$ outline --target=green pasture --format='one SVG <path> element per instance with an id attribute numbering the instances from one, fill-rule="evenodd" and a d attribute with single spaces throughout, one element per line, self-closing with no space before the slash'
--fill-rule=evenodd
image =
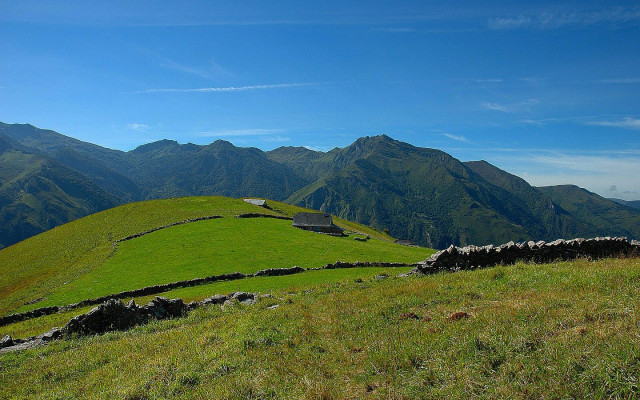
<path id="1" fill-rule="evenodd" d="M 640 265 L 636 259 L 590 261 L 583 260 L 543 265 L 526 264 L 408 278 L 345 280 L 339 283 L 317 285 L 311 290 L 273 292 L 274 297 L 262 299 L 255 305 L 209 306 L 198 309 L 183 318 L 155 322 L 126 331 L 97 336 L 72 338 L 22 352 L 0 354 L 0 394 L 11 399 L 53 398 L 76 399 L 349 399 L 634 399 L 640 396 L 640 348 L 638 337 L 640 318 Z"/>
<path id="2" fill-rule="evenodd" d="M 336 223 L 350 230 L 372 235 L 372 241 L 358 242 L 350 238 L 338 238 L 293 229 L 290 221 L 271 219 L 237 219 L 232 216 L 245 213 L 260 213 L 289 216 L 306 209 L 271 201 L 272 210 L 261 208 L 238 199 L 219 197 L 190 197 L 133 203 L 95 214 L 58 227 L 0 251 L 0 294 L 0 315 L 52 305 L 64 305 L 87 299 L 151 285 L 234 272 L 253 272 L 266 268 L 282 268 L 294 266 L 317 267 L 336 261 L 375 261 L 416 262 L 429 256 L 433 250 L 395 245 L 388 236 L 364 226 L 336 219 Z M 159 230 L 132 240 L 116 243 L 118 239 L 184 220 L 219 214 L 225 218 L 195 222 Z"/>
<path id="3" fill-rule="evenodd" d="M 71 304 L 82 300 L 147 286 L 235 272 L 250 273 L 269 268 L 287 268 L 297 265 L 305 268 L 322 266 L 337 261 L 372 261 L 414 263 L 428 257 L 432 252 L 424 248 L 402 246 L 380 240 L 372 239 L 366 242 L 355 241 L 352 237 L 336 237 L 300 230 L 291 226 L 291 221 L 264 218 L 242 219 L 233 217 L 195 222 L 163 229 L 138 238 L 118 243 L 110 257 L 92 269 L 91 274 L 85 274 L 61 286 L 48 294 L 46 299 L 38 303 L 38 307 Z"/>
<path id="4" fill-rule="evenodd" d="M 228 294 L 239 291 L 254 292 L 265 294 L 293 293 L 304 290 L 312 290 L 323 285 L 370 279 L 376 276 L 394 277 L 408 271 L 410 267 L 400 267 L 386 268 L 371 267 L 365 268 L 338 269 L 310 271 L 294 275 L 269 277 L 255 277 L 232 281 L 211 283 L 206 285 L 177 289 L 159 294 L 157 295 L 172 298 L 181 298 L 186 302 L 203 300 L 216 294 Z M 88 306 L 73 310 L 32 319 L 0 327 L 0 338 L 9 335 L 15 338 L 24 338 L 37 335 L 46 332 L 51 328 L 64 326 L 71 318 L 89 311 L 95 306 Z M 139 305 L 143 305 L 149 302 L 156 295 L 122 299 L 125 303 L 132 299 Z"/>

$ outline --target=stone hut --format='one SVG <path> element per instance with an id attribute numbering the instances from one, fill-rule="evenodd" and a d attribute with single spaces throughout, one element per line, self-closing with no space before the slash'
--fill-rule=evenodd
<path id="1" fill-rule="evenodd" d="M 248 199 L 244 199 L 245 202 L 262 207 L 267 208 L 269 208 L 267 204 L 267 201 L 263 199 L 252 199 L 246 198 Z"/>
<path id="2" fill-rule="evenodd" d="M 292 226 L 300 229 L 339 236 L 343 236 L 343 229 L 333 224 L 332 216 L 328 214 L 318 213 L 299 213 L 294 216 Z"/>

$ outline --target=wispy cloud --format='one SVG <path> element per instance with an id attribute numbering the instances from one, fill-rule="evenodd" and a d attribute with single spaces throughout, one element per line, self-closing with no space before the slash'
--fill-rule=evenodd
<path id="1" fill-rule="evenodd" d="M 463 136 L 454 135 L 449 133 L 443 133 L 442 136 L 444 136 L 453 140 L 461 142 L 469 143 L 470 141 L 469 139 Z"/>
<path id="2" fill-rule="evenodd" d="M 182 64 L 175 61 L 163 58 L 161 64 L 163 67 L 184 73 L 201 77 L 210 80 L 232 77 L 233 74 L 213 60 L 210 60 L 208 65 L 204 67 L 194 67 Z"/>
<path id="3" fill-rule="evenodd" d="M 501 78 L 458 78 L 454 79 L 451 79 L 452 82 L 469 83 L 480 84 L 494 84 L 505 83 L 506 81 L 505 79 Z"/>
<path id="4" fill-rule="evenodd" d="M 189 88 L 185 89 L 175 88 L 166 88 L 148 89 L 135 92 L 136 93 L 201 93 L 224 92 L 231 92 L 246 91 L 275 89 L 301 87 L 318 85 L 318 83 L 283 83 L 281 84 L 271 84 L 257 85 L 241 86 L 219 87 Z"/>
<path id="5" fill-rule="evenodd" d="M 498 78 L 490 78 L 486 79 L 473 79 L 474 82 L 479 83 L 500 83 L 504 82 L 504 79 Z"/>
<path id="6" fill-rule="evenodd" d="M 139 132 L 143 132 L 147 131 L 150 127 L 150 126 L 146 124 L 134 123 L 130 123 L 126 125 L 126 127 L 127 129 Z"/>
<path id="7" fill-rule="evenodd" d="M 546 118 L 542 119 L 523 119 L 518 122 L 525 124 L 544 126 L 543 125 L 567 121 L 567 119 L 555 118 Z"/>
<path id="8" fill-rule="evenodd" d="M 403 27 L 388 27 L 384 28 L 381 28 L 377 30 L 379 31 L 393 33 L 415 33 L 419 32 L 417 30 L 413 28 Z"/>
<path id="9" fill-rule="evenodd" d="M 640 83 L 640 78 L 620 78 L 618 79 L 603 79 L 595 81 L 598 83 L 613 84 L 636 84 Z"/>
<path id="10" fill-rule="evenodd" d="M 618 7 L 605 10 L 586 12 L 559 13 L 549 12 L 531 15 L 521 15 L 490 18 L 488 22 L 489 28 L 498 30 L 511 29 L 556 29 L 571 26 L 589 26 L 601 24 L 613 25 L 616 26 L 640 22 L 640 8 L 626 8 Z"/>
<path id="11" fill-rule="evenodd" d="M 284 131 L 280 129 L 239 129 L 237 130 L 211 131 L 199 132 L 195 134 L 200 137 L 231 137 L 254 136 L 273 135 Z"/>
<path id="12" fill-rule="evenodd" d="M 492 102 L 487 102 L 481 103 L 481 107 L 488 110 L 504 112 L 510 113 L 508 112 L 530 111 L 531 107 L 532 107 L 540 103 L 540 101 L 536 99 L 531 99 L 520 102 L 514 103 L 503 104 Z"/>
<path id="13" fill-rule="evenodd" d="M 593 121 L 585 123 L 589 125 L 604 126 L 609 127 L 614 127 L 630 129 L 640 129 L 640 119 L 638 119 L 627 117 L 622 120 L 602 121 Z"/>
<path id="14" fill-rule="evenodd" d="M 490 110 L 498 111 L 507 112 L 511 111 L 509 107 L 502 105 L 501 105 L 497 103 L 485 102 L 480 105 L 484 108 Z"/>

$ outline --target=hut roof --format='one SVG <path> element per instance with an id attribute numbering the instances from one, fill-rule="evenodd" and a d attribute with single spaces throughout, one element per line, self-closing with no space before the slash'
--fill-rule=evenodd
<path id="1" fill-rule="evenodd" d="M 259 206 L 265 207 L 267 204 L 266 200 L 260 199 L 244 199 L 245 202 Z"/>
<path id="2" fill-rule="evenodd" d="M 298 226 L 303 227 L 307 226 L 328 227 L 332 227 L 333 223 L 331 215 L 327 214 L 319 213 L 299 213 L 294 216 L 293 221 L 293 226 Z"/>

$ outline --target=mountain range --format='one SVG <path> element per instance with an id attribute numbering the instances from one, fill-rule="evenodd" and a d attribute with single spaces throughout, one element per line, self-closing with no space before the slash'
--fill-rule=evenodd
<path id="1" fill-rule="evenodd" d="M 441 249 L 449 245 L 484 244 L 528 240 L 550 240 L 562 237 L 619 236 L 640 238 L 640 209 L 633 207 L 636 203 L 607 199 L 576 186 L 533 187 L 523 180 L 484 161 L 462 162 L 439 150 L 416 147 L 384 135 L 360 138 L 349 146 L 325 152 L 314 151 L 303 147 L 282 147 L 265 152 L 258 149 L 237 147 L 226 141 L 218 140 L 208 145 L 182 144 L 169 140 L 154 141 L 127 152 L 109 149 L 26 124 L 0 124 L 0 247 L 6 246 L 70 220 L 120 204 L 140 200 L 197 195 L 221 195 L 235 197 L 263 197 L 324 211 L 383 230 L 396 237 L 409 239 L 418 244 Z"/>

